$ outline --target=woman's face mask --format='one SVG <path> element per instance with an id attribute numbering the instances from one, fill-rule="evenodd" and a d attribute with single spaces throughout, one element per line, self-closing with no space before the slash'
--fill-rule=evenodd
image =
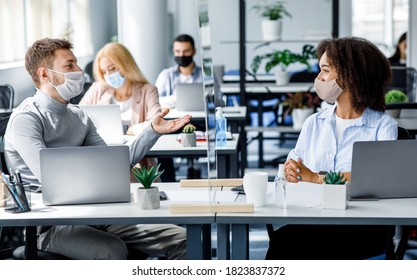
<path id="1" fill-rule="evenodd" d="M 55 88 L 58 93 L 64 100 L 69 101 L 73 98 L 79 95 L 82 91 L 84 86 L 85 80 L 83 71 L 69 72 L 60 72 L 52 69 L 48 69 L 48 70 L 64 75 L 65 81 L 64 83 L 56 86 L 51 81 L 50 84 Z"/>
<path id="2" fill-rule="evenodd" d="M 314 86 L 318 96 L 323 100 L 329 103 L 334 103 L 343 91 L 343 90 L 337 83 L 335 79 L 328 81 L 322 81 L 316 78 L 314 84 Z"/>
<path id="3" fill-rule="evenodd" d="M 116 89 L 117 89 L 123 86 L 126 78 L 121 76 L 120 72 L 118 71 L 112 73 L 111 74 L 105 75 L 104 76 L 105 81 L 112 87 Z"/>

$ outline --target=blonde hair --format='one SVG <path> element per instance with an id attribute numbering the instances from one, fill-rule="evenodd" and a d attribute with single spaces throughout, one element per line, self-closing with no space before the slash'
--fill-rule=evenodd
<path id="1" fill-rule="evenodd" d="M 113 42 L 105 45 L 97 54 L 94 61 L 93 68 L 93 73 L 96 80 L 100 82 L 105 82 L 104 75 L 100 69 L 100 60 L 103 56 L 111 60 L 119 70 L 124 77 L 130 82 L 138 82 L 144 84 L 149 83 L 142 73 L 128 49 L 120 43 Z"/>

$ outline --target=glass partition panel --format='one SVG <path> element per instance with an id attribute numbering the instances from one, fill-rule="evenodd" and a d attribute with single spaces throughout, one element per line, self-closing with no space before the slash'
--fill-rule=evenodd
<path id="1" fill-rule="evenodd" d="M 211 46 L 210 25 L 209 20 L 209 7 L 208 0 L 196 0 L 197 11 L 199 27 L 199 35 L 201 50 L 201 62 L 203 73 L 203 82 L 205 94 L 206 131 L 207 137 L 207 162 L 210 197 L 210 202 L 214 202 L 214 193 L 211 186 L 210 179 L 214 179 L 217 178 L 216 152 L 215 147 L 215 135 L 216 131 L 215 116 L 215 104 L 217 104 L 215 95 L 214 86 L 213 63 L 212 59 Z"/>

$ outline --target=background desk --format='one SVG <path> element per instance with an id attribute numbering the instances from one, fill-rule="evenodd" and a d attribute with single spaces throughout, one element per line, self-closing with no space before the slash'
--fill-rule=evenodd
<path id="1" fill-rule="evenodd" d="M 219 259 L 229 259 L 229 226 L 232 232 L 231 259 L 248 259 L 249 247 L 249 224 L 325 224 L 329 225 L 333 224 L 356 225 L 417 225 L 417 198 L 411 199 L 387 199 L 376 201 L 361 201 L 349 202 L 349 207 L 345 210 L 340 210 L 322 209 L 321 207 L 307 208 L 289 206 L 288 209 L 278 209 L 272 204 L 261 207 L 255 207 L 254 213 L 239 214 L 227 213 L 217 213 L 216 217 L 216 221 L 218 229 L 218 253 Z M 245 196 L 239 195 L 238 202 L 246 202 Z"/>
<path id="2" fill-rule="evenodd" d="M 116 203 L 96 204 L 57 206 L 52 206 L 48 207 L 43 205 L 41 194 L 31 193 L 32 208 L 31 212 L 16 214 L 9 213 L 0 208 L 0 226 L 29 226 L 68 225 L 91 225 L 114 224 L 184 224 L 187 228 L 187 255 L 188 259 L 206 259 L 211 257 L 211 248 L 203 248 L 204 243 L 211 246 L 210 241 L 204 241 L 202 232 L 205 225 L 214 223 L 214 213 L 184 214 L 171 214 L 169 208 L 169 202 L 162 200 L 160 209 L 150 210 L 142 210 L 134 202 L 133 197 L 130 203 Z M 160 189 L 179 189 L 179 183 L 159 183 Z M 132 195 L 135 195 L 138 184 L 131 184 Z M 30 242 L 34 242 L 33 238 Z"/>
<path id="3" fill-rule="evenodd" d="M 251 100 L 256 100 L 258 105 L 256 108 L 256 112 L 258 115 L 258 127 L 263 127 L 263 117 L 264 109 L 262 105 L 263 101 L 272 99 L 279 98 L 288 93 L 305 92 L 314 91 L 314 83 L 290 83 L 284 86 L 278 86 L 274 83 L 263 83 L 258 82 L 254 83 L 245 83 L 245 93 L 248 101 Z M 221 86 L 221 91 L 226 95 L 239 95 L 240 87 L 238 83 L 223 83 Z M 263 142 L 264 138 L 262 133 L 260 131 L 257 137 L 258 141 L 258 145 L 259 167 L 261 168 L 265 166 L 265 163 L 263 159 Z M 246 104 L 240 104 L 245 105 L 248 107 L 248 112 L 252 111 L 249 106 L 249 102 Z"/>
<path id="4" fill-rule="evenodd" d="M 246 134 L 245 128 L 247 113 L 247 107 L 245 106 L 232 107 L 231 105 L 226 107 L 222 107 L 223 113 L 227 120 L 229 128 L 232 133 L 239 133 L 240 137 L 238 138 L 241 139 L 239 146 L 239 150 L 241 154 L 240 158 L 241 162 L 240 176 L 243 176 L 245 169 L 247 165 L 247 157 Z M 189 113 L 192 117 L 192 121 L 204 123 L 205 125 L 206 115 L 205 111 L 193 111 L 191 112 L 179 111 L 175 109 L 171 109 L 169 113 L 165 117 L 165 119 L 174 119 L 179 118 Z"/>
<path id="5" fill-rule="evenodd" d="M 169 134 L 167 135 L 162 135 L 151 149 L 146 155 L 150 157 L 207 157 L 207 142 L 197 142 L 197 147 L 183 147 L 177 139 L 178 135 L 176 134 Z M 228 140 L 226 148 L 216 148 L 217 156 L 217 162 L 218 178 L 238 178 L 238 159 L 237 155 L 239 136 L 238 134 L 232 134 L 234 140 Z"/>

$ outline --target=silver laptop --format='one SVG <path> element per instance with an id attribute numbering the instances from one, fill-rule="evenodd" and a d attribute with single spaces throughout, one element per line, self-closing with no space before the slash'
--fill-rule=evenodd
<path id="1" fill-rule="evenodd" d="M 120 107 L 116 105 L 78 105 L 81 109 L 85 111 L 96 127 L 99 134 L 108 145 L 118 145 L 123 144 L 123 124 L 122 126 Z"/>
<path id="2" fill-rule="evenodd" d="M 78 204 L 101 203 L 126 202 L 130 200 L 130 167 L 129 150 L 127 146 L 85 146 L 81 147 L 49 148 L 40 150 L 40 161 L 43 203 L 46 205 L 55 205 Z"/>
<path id="3" fill-rule="evenodd" d="M 417 178 L 416 174 L 417 168 L 417 140 L 401 140 L 399 141 L 381 141 L 359 142 L 354 143 L 353 151 L 351 177 L 350 198 L 359 200 L 393 198 L 406 198 L 417 197 Z"/>
<path id="4" fill-rule="evenodd" d="M 194 111 L 205 111 L 204 94 L 204 88 L 202 83 L 180 83 L 176 85 L 176 109 L 179 111 L 187 111 L 185 112 Z"/>

